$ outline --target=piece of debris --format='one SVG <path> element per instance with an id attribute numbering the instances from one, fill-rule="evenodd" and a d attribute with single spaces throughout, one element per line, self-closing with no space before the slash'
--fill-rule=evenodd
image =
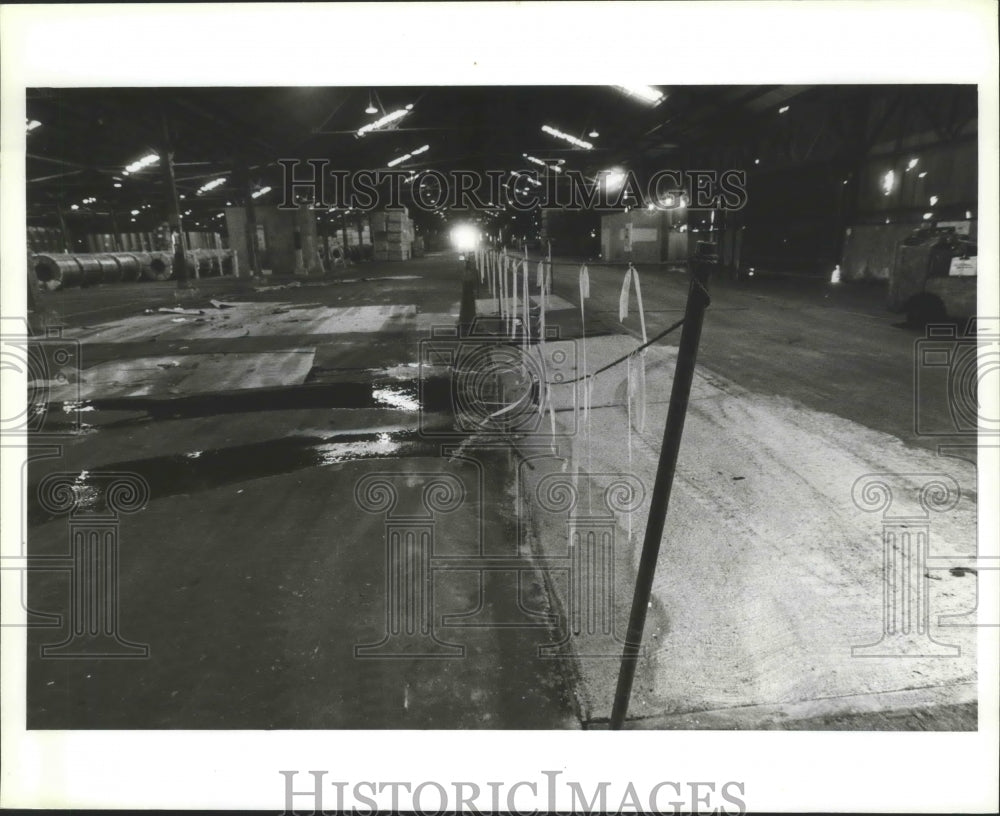
<path id="1" fill-rule="evenodd" d="M 293 288 L 297 288 L 302 285 L 300 282 L 297 281 L 284 284 L 259 287 L 254 287 L 254 292 L 262 292 L 275 291 Z"/>
<path id="2" fill-rule="evenodd" d="M 203 315 L 205 311 L 194 309 L 187 309 L 179 307 L 160 307 L 157 311 L 160 313 L 165 313 L 187 315 Z"/>
<path id="3" fill-rule="evenodd" d="M 210 302 L 211 305 L 218 309 L 223 309 L 234 308 L 237 304 L 228 303 L 212 299 Z"/>
<path id="4" fill-rule="evenodd" d="M 165 369 L 179 367 L 179 363 L 176 361 L 171 361 L 164 363 L 158 363 L 158 367 Z"/>
<path id="5" fill-rule="evenodd" d="M 177 317 L 171 319 L 171 322 L 175 323 L 188 322 L 188 319 L 184 317 Z"/>

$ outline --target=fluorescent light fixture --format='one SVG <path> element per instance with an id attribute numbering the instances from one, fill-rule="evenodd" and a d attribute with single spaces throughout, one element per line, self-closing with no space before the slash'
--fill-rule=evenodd
<path id="1" fill-rule="evenodd" d="M 26 131 L 30 132 L 36 129 L 42 125 L 41 121 L 35 120 L 26 120 Z"/>
<path id="2" fill-rule="evenodd" d="M 664 97 L 663 92 L 652 86 L 646 85 L 617 85 L 618 88 L 627 94 L 642 101 L 655 105 L 662 101 Z"/>
<path id="3" fill-rule="evenodd" d="M 927 173 L 927 171 L 923 171 L 918 174 L 918 178 L 922 178 L 926 177 Z"/>
<path id="4" fill-rule="evenodd" d="M 909 160 L 906 170 L 908 171 L 912 169 L 917 166 L 919 160 L 917 158 L 913 158 Z"/>
<path id="5" fill-rule="evenodd" d="M 598 138 L 600 134 L 597 130 L 591 130 L 588 134 L 589 139 L 590 138 Z"/>
<path id="6" fill-rule="evenodd" d="M 129 164 L 125 168 L 124 173 L 127 174 L 138 172 L 147 167 L 160 161 L 160 157 L 155 153 L 151 153 Z"/>
<path id="7" fill-rule="evenodd" d="M 925 220 L 929 220 L 933 217 L 933 213 L 932 212 L 928 212 L 923 214 L 923 219 Z"/>
<path id="8" fill-rule="evenodd" d="M 589 142 L 582 140 L 548 125 L 543 125 L 541 128 L 542 131 L 552 136 L 563 140 L 577 147 L 589 150 L 593 148 L 593 144 Z"/>
<path id="9" fill-rule="evenodd" d="M 936 196 L 931 196 L 929 200 L 930 205 L 933 206 L 937 204 L 938 200 L 938 196 L 934 195 Z"/>
<path id="10" fill-rule="evenodd" d="M 362 127 L 358 130 L 356 135 L 361 137 L 370 132 L 378 129 L 397 121 L 409 113 L 408 109 L 398 109 Z"/>
<path id="11" fill-rule="evenodd" d="M 74 204 L 72 205 L 71 205 L 70 209 L 75 211 L 80 209 L 79 205 L 75 204 Z"/>
<path id="12" fill-rule="evenodd" d="M 122 186 L 122 184 L 120 182 L 116 182 L 112 184 L 114 188 L 121 188 Z"/>
<path id="13" fill-rule="evenodd" d="M 270 192 L 272 188 L 269 186 L 265 186 L 254 192 L 251 195 L 254 200 Z"/>
<path id="14" fill-rule="evenodd" d="M 221 186 L 228 180 L 224 177 L 220 177 L 204 184 L 198 189 L 198 194 L 202 194 L 208 192 Z"/>
<path id="15" fill-rule="evenodd" d="M 140 210 L 136 209 L 133 209 L 130 214 L 133 216 L 136 216 L 140 214 Z"/>
<path id="16" fill-rule="evenodd" d="M 791 106 L 787 105 L 780 107 L 778 111 L 779 114 L 783 114 L 789 110 Z"/>
<path id="17" fill-rule="evenodd" d="M 554 170 L 557 173 L 561 173 L 562 169 L 556 164 L 550 164 L 545 161 L 533 156 L 523 153 L 522 156 L 528 161 L 543 167 Z M 559 163 L 563 163 L 561 159 Z"/>
<path id="18" fill-rule="evenodd" d="M 394 167 L 414 157 L 415 156 L 427 151 L 429 149 L 429 145 L 425 145 L 423 146 L 403 155 L 391 160 L 387 163 L 387 167 Z"/>
<path id="19" fill-rule="evenodd" d="M 893 188 L 895 179 L 895 174 L 893 170 L 889 170 L 883 177 L 882 182 L 882 187 L 885 195 L 889 195 Z"/>

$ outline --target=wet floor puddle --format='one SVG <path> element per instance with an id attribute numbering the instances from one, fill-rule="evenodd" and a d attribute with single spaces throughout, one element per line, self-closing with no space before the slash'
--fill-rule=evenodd
<path id="1" fill-rule="evenodd" d="M 327 467 L 364 459 L 439 456 L 441 440 L 431 441 L 423 438 L 414 430 L 396 430 L 322 436 L 295 436 L 244 445 L 113 463 L 92 471 L 82 469 L 72 486 L 78 511 L 102 511 L 105 501 L 100 475 L 104 473 L 135 473 L 147 482 L 151 500 L 174 495 L 198 493 L 226 485 L 318 467 Z M 32 484 L 28 491 L 28 523 L 31 527 L 57 517 L 38 502 L 38 484 Z"/>
<path id="2" fill-rule="evenodd" d="M 190 418 L 232 413 L 247 413 L 274 410 L 317 409 L 392 409 L 418 413 L 451 413 L 453 408 L 452 381 L 450 377 L 437 377 L 420 381 L 364 381 L 309 383 L 303 385 L 162 398 L 140 396 L 97 398 L 75 403 L 51 403 L 46 407 L 44 423 L 48 430 L 66 429 L 68 433 L 78 427 L 84 430 L 113 426 L 115 421 L 133 422 L 137 419 L 159 419 Z M 102 414 L 112 421 L 101 421 Z M 84 423 L 81 414 L 87 415 Z"/>

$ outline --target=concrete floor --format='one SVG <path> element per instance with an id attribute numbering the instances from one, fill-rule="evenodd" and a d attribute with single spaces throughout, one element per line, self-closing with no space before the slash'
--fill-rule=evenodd
<path id="1" fill-rule="evenodd" d="M 32 728 L 599 728 L 609 711 L 618 642 L 567 632 L 567 612 L 575 614 L 565 514 L 547 513 L 537 500 L 538 481 L 571 460 L 596 473 L 629 473 L 651 486 L 677 335 L 648 352 L 646 429 L 630 437 L 622 366 L 598 385 L 588 428 L 573 409 L 554 415 L 558 444 L 546 435 L 550 417 L 516 437 L 455 431 L 447 363 L 426 358 L 433 329 L 454 329 L 463 303 L 462 265 L 451 253 L 399 264 L 365 264 L 325 281 L 206 280 L 179 301 L 173 284 L 139 284 L 50 293 L 45 305 L 82 345 L 79 375 L 60 387 L 84 394 L 83 412 L 50 411 L 51 427 L 68 431 L 62 439 L 34 441 L 27 488 L 27 533 L 31 555 L 64 555 L 72 527 L 37 496 L 47 475 L 67 472 L 82 510 L 100 510 L 103 473 L 135 473 L 149 486 L 146 509 L 120 517 L 119 634 L 149 648 L 146 659 L 63 660 L 42 656 L 42 646 L 65 641 L 71 616 L 68 574 L 50 570 L 30 573 L 26 605 L 35 612 L 63 615 L 62 625 L 29 630 L 27 725 Z M 956 659 L 852 660 L 849 647 L 878 639 L 882 520 L 851 502 L 851 483 L 868 472 L 947 472 L 961 485 L 963 499 L 932 529 L 932 545 L 959 560 L 936 564 L 932 613 L 961 615 L 975 608 L 975 575 L 956 569 L 975 549 L 975 454 L 942 459 L 937 444 L 973 445 L 966 435 L 928 437 L 914 432 L 913 353 L 920 335 L 883 311 L 878 290 L 762 278 L 715 284 L 647 638 L 631 712 L 636 727 L 970 729 L 976 726 L 974 629 L 950 627 L 946 639 L 963 647 Z M 392 535 L 400 528 L 426 530 L 435 559 L 422 583 L 432 635 L 412 633 L 375 649 L 392 624 Z M 621 270 L 592 268 L 586 349 L 591 367 L 635 346 L 635 307 L 623 325 L 616 319 Z M 618 634 L 630 599 L 636 548 L 645 515 L 615 518 L 614 613 Z M 652 335 L 681 316 L 686 283 L 677 273 L 642 273 L 647 330 Z M 583 352 L 575 268 L 556 269 L 554 307 L 546 321 Z M 951 420 L 943 393 L 918 394 L 923 421 L 947 430 Z M 459 485 L 465 499 L 449 510 L 421 493 L 431 483 Z M 381 506 L 376 485 L 386 483 L 397 504 Z M 199 310 L 201 314 L 160 313 L 161 305 Z"/>

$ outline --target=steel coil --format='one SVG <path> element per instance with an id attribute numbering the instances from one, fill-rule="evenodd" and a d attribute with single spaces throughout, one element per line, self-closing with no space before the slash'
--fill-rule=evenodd
<path id="1" fill-rule="evenodd" d="M 39 283 L 49 290 L 53 290 L 63 287 L 79 285 L 82 278 L 82 270 L 74 255 L 64 254 L 40 254 L 35 256 L 34 263 L 34 272 Z"/>
<path id="2" fill-rule="evenodd" d="M 123 275 L 122 270 L 115 255 L 102 253 L 94 256 L 101 269 L 101 277 L 100 282 L 105 283 L 112 283 L 121 282 Z"/>

